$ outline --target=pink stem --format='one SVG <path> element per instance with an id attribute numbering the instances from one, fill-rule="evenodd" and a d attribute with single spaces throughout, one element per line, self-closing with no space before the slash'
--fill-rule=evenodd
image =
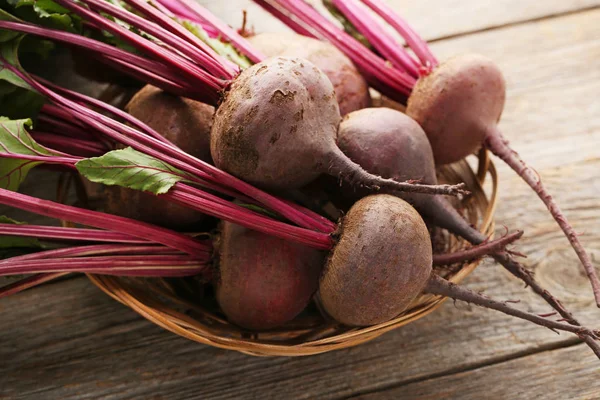
<path id="1" fill-rule="evenodd" d="M 510 148 L 507 141 L 498 129 L 494 127 L 487 134 L 484 142 L 486 147 L 513 169 L 535 192 L 546 206 L 566 236 L 581 262 L 591 284 L 597 306 L 600 307 L 600 282 L 594 266 L 589 256 L 581 243 L 577 234 L 553 198 L 543 185 L 540 176 L 520 158 L 517 152 Z"/>
<path id="2" fill-rule="evenodd" d="M 62 258 L 116 255 L 176 255 L 177 251 L 165 246 L 159 246 L 149 243 L 145 245 L 113 244 L 90 245 L 70 247 L 43 251 L 9 258 L 8 259 L 0 260 L 0 264 L 27 261 Z M 210 260 L 210 252 L 202 255 L 199 259 Z"/>
<path id="3" fill-rule="evenodd" d="M 433 265 L 449 265 L 457 263 L 461 263 L 481 258 L 487 255 L 492 255 L 496 253 L 504 251 L 505 247 L 510 244 L 521 238 L 524 232 L 521 230 L 492 241 L 485 242 L 479 245 L 476 245 L 468 249 L 459 250 L 452 253 L 442 254 L 433 254 Z"/>
<path id="4" fill-rule="evenodd" d="M 356 0 L 331 0 L 334 5 L 375 48 L 396 67 L 401 70 L 405 71 L 415 79 L 419 78 L 419 70 L 420 64 L 412 58 L 410 54 L 405 50 L 403 46 L 396 42 L 392 36 L 384 29 L 377 22 Z"/>
<path id="5" fill-rule="evenodd" d="M 193 20 L 196 19 L 189 16 L 193 16 L 201 21 L 205 21 L 219 31 L 224 38 L 225 38 L 254 63 L 259 63 L 267 57 L 256 49 L 244 38 L 240 34 L 223 22 L 194 0 L 158 0 L 158 2 L 175 13 L 182 8 L 188 10 L 187 17 Z"/>
<path id="6" fill-rule="evenodd" d="M 22 279 L 5 286 L 0 287 L 0 298 L 7 297 L 13 295 L 22 291 L 39 285 L 50 281 L 69 274 L 68 272 L 57 272 L 59 273 L 37 274 Z"/>
<path id="7" fill-rule="evenodd" d="M 169 192 L 161 196 L 167 199 L 221 219 L 232 222 L 251 229 L 284 239 L 294 241 L 316 248 L 326 250 L 330 250 L 333 245 L 333 241 L 330 235 L 290 225 L 259 214 L 205 192 L 200 191 L 178 182 Z"/>
<path id="8" fill-rule="evenodd" d="M 295 32 L 301 35 L 317 39 L 319 38 L 304 26 L 298 22 L 289 15 L 285 13 L 277 7 L 264 0 L 254 0 L 255 3 L 274 16 L 290 28 Z"/>
<path id="9" fill-rule="evenodd" d="M 184 235 L 173 231 L 130 219 L 78 208 L 36 198 L 4 189 L 0 189 L 0 203 L 9 206 L 53 218 L 62 219 L 81 224 L 115 231 L 168 246 L 192 255 L 196 255 L 207 251 L 206 245 Z"/>
<path id="10" fill-rule="evenodd" d="M 130 235 L 115 232 L 83 228 L 73 228 L 57 227 L 34 225 L 22 225 L 8 224 L 0 223 L 0 235 L 5 236 L 17 236 L 34 237 L 42 239 L 61 240 L 69 240 L 99 242 L 126 243 L 136 244 L 141 243 L 150 243 L 146 240 L 142 240 Z"/>
<path id="11" fill-rule="evenodd" d="M 182 27 L 163 15 L 159 25 L 153 22 L 103 0 L 80 0 L 85 4 L 94 9 L 99 10 L 150 34 L 190 59 L 194 63 L 198 64 L 207 70 L 213 76 L 220 76 L 225 79 L 230 80 L 235 76 L 235 72 L 229 71 L 216 59 L 204 51 L 205 44 L 199 41 L 196 37 Z M 147 14 L 149 9 L 157 15 L 161 15 L 158 11 L 146 3 L 142 5 L 134 0 L 129 0 L 128 3 Z M 163 28 L 168 23 L 172 29 L 175 24 L 179 29 L 178 36 L 170 30 Z M 191 39 L 194 43 L 190 43 Z M 199 46 L 197 42 L 201 43 Z"/>
<path id="12" fill-rule="evenodd" d="M 360 0 L 368 6 L 378 15 L 393 27 L 406 41 L 409 46 L 425 66 L 429 65 L 432 69 L 437 66 L 438 62 L 434 54 L 432 53 L 427 44 L 411 27 L 407 22 L 398 15 L 395 11 L 380 0 Z"/>
<path id="13" fill-rule="evenodd" d="M 222 90 L 227 86 L 228 82 L 216 78 L 188 60 L 189 59 L 180 56 L 172 51 L 167 50 L 153 42 L 142 37 L 92 11 L 77 4 L 71 0 L 56 0 L 56 2 L 83 18 L 89 20 L 103 29 L 119 37 L 145 53 L 160 60 L 186 76 L 197 85 L 206 89 L 210 89 L 216 98 L 218 98 L 218 91 Z"/>
<path id="14" fill-rule="evenodd" d="M 156 256 L 144 255 L 142 256 L 121 256 L 66 258 L 15 262 L 8 264 L 0 264 L 0 276 L 40 273 L 52 273 L 75 272 L 125 276 L 168 277 L 179 277 L 196 275 L 208 269 L 206 262 L 193 259 L 186 256 L 174 256 L 162 255 Z"/>
<path id="15" fill-rule="evenodd" d="M 140 131 L 162 142 L 175 146 L 174 144 L 165 138 L 155 130 L 143 122 L 128 113 L 121 110 L 120 109 L 102 101 L 59 86 L 54 84 L 39 77 L 35 76 L 35 79 L 42 84 L 58 93 L 72 100 L 90 107 L 94 107 L 101 110 L 112 114 L 124 120 L 124 121 Z"/>
<path id="16" fill-rule="evenodd" d="M 216 59 L 215 68 L 217 73 L 220 69 L 222 78 L 232 80 L 239 74 L 239 68 L 236 64 L 229 62 L 218 54 L 209 46 L 181 25 L 171 19 L 170 15 L 167 15 L 156 7 L 159 3 L 151 5 L 145 1 L 137 0 L 124 0 L 124 2 L 143 13 L 163 28 L 169 31 L 178 37 L 186 41 L 191 45 L 200 49 L 215 61 Z"/>
<path id="17" fill-rule="evenodd" d="M 96 141 L 82 140 L 44 132 L 36 131 L 31 131 L 30 134 L 39 144 L 46 146 L 62 151 L 68 152 L 78 156 L 87 157 L 93 157 L 100 156 L 109 150 L 101 143 Z"/>
<path id="18" fill-rule="evenodd" d="M 314 29 L 346 54 L 355 63 L 357 67 L 370 76 L 374 77 L 380 82 L 380 86 L 387 86 L 397 92 L 402 93 L 406 96 L 410 95 L 412 89 L 416 80 L 412 77 L 387 65 L 385 61 L 373 53 L 361 43 L 345 32 L 337 27 L 330 21 L 321 15 L 314 9 L 301 0 L 272 0 Z"/>

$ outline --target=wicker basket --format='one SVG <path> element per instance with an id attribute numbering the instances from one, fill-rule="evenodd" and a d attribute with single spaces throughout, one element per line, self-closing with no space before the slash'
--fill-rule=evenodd
<path id="1" fill-rule="evenodd" d="M 200 303 L 186 300 L 186 296 L 178 295 L 168 281 L 157 279 L 132 279 L 93 275 L 89 275 L 90 280 L 111 297 L 124 304 L 154 323 L 181 336 L 200 343 L 259 356 L 300 356 L 316 354 L 358 345 L 425 316 L 440 306 L 446 298 L 430 295 L 424 295 L 415 300 L 409 309 L 394 319 L 379 325 L 362 328 L 349 328 L 325 319 L 315 309 L 306 312 L 284 327 L 266 332 L 257 333 L 245 331 L 227 322 L 214 305 L 204 306 Z M 478 154 L 478 169 L 475 173 L 466 161 L 442 168 L 439 172 L 440 180 L 447 182 L 465 182 L 472 193 L 461 205 L 467 218 L 484 233 L 493 234 L 493 216 L 496 204 L 497 176 L 495 168 L 489 159 L 486 150 Z M 446 278 L 459 283 L 478 266 L 476 261 L 457 270 L 447 272 Z M 465 245 L 464 241 L 450 238 L 446 248 L 453 250 Z M 488 176 L 491 180 L 490 198 L 486 197 L 482 187 Z"/>

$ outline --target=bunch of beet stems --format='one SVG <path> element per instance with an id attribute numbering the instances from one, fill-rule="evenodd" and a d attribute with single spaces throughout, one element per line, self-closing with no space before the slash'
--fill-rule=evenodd
<path id="1" fill-rule="evenodd" d="M 411 27 L 407 22 L 381 0 L 323 0 L 331 7 L 335 8 L 368 42 L 374 50 L 369 49 L 356 39 L 339 28 L 303 0 L 253 0 L 298 33 L 328 40 L 346 54 L 363 73 L 370 85 L 392 99 L 405 104 L 419 78 L 429 73 L 440 64 L 427 44 Z M 582 264 L 591 284 L 597 304 L 600 308 L 600 281 L 589 255 L 585 250 L 573 228 L 555 201 L 546 189 L 536 171 L 524 162 L 517 152 L 510 148 L 508 142 L 496 127 L 486 134 L 483 145 L 507 164 L 529 185 L 543 202 L 566 236 Z M 370 14 L 369 10 L 379 16 L 401 36 L 415 55 L 410 54 L 381 23 Z M 404 80 L 400 86 L 394 85 L 389 75 L 402 76 Z"/>
<path id="2" fill-rule="evenodd" d="M 220 91 L 225 90 L 237 72 L 230 62 L 224 61 L 202 42 L 164 14 L 145 3 L 137 0 L 129 0 L 125 3 L 147 17 L 149 21 L 118 7 L 100 0 L 86 0 L 82 1 L 89 9 L 68 0 L 57 0 L 57 2 L 83 18 L 88 25 L 111 33 L 128 42 L 150 58 L 135 55 L 84 37 L 28 24 L 0 21 L 0 29 L 32 34 L 91 50 L 97 59 L 126 73 L 175 94 L 197 99 L 212 104 L 218 103 Z M 235 219 L 230 212 L 250 213 L 256 230 L 273 234 L 276 230 L 280 236 L 319 248 L 331 248 L 332 242 L 329 232 L 333 232 L 335 225 L 319 215 L 268 195 L 233 177 L 188 155 L 160 138 L 153 131 L 143 133 L 88 109 L 81 108 L 81 98 L 77 102 L 47 88 L 21 71 L 2 60 L 4 66 L 23 79 L 55 105 L 59 105 L 74 118 L 99 131 L 119 143 L 127 145 L 181 169 L 192 176 L 195 183 L 208 188 L 219 188 L 221 193 L 236 191 L 255 200 L 293 222 L 298 223 L 299 227 L 271 220 L 188 185 L 179 184 L 165 196 L 173 201 L 244 226 L 252 225 L 248 218 Z M 148 33 L 159 40 L 159 44 L 135 34 L 109 19 L 105 18 L 104 14 L 114 17 Z M 62 218 L 61 213 L 47 212 L 51 207 L 34 210 L 24 201 L 15 206 L 45 215 Z M 72 162 L 74 158 L 65 157 L 61 160 L 57 156 L 56 163 Z M 593 342 L 596 334 L 581 333 L 587 339 Z M 41 156 L 27 156 L 32 161 L 43 161 Z M 0 192 L 0 204 L 9 201 Z M 436 193 L 435 188 L 429 193 Z M 310 230 L 317 225 L 317 230 Z"/>

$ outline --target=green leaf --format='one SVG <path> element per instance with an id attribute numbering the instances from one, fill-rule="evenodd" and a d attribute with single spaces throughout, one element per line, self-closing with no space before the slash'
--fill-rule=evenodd
<path id="1" fill-rule="evenodd" d="M 35 238 L 28 237 L 8 236 L 0 236 L 0 249 L 28 248 L 35 248 L 40 249 L 43 247 L 39 240 Z M 0 216 L 0 223 L 7 224 L 22 225 L 26 223 L 16 221 L 12 219 L 5 216 Z M 0 253 L 5 253 L 5 251 L 1 251 Z"/>
<path id="2" fill-rule="evenodd" d="M 205 30 L 200 25 L 188 20 L 174 19 L 188 30 L 213 49 L 218 54 L 226 58 L 239 66 L 243 69 L 249 68 L 253 63 L 246 57 L 239 53 L 233 45 L 227 42 L 223 42 L 220 38 L 211 38 Z"/>
<path id="3" fill-rule="evenodd" d="M 163 194 L 169 191 L 177 182 L 188 181 L 188 175 L 181 171 L 155 158 L 128 147 L 124 149 L 109 152 L 100 157 L 91 158 L 79 161 L 76 165 L 77 170 L 90 181 L 107 185 L 114 185 L 150 192 L 156 194 Z"/>
<path id="4" fill-rule="evenodd" d="M 23 21 L 51 28 L 73 32 L 80 31 L 81 27 L 81 19 L 70 11 L 51 0 L 0 0 L 0 7 L 4 8 L 6 12 Z"/>
<path id="5" fill-rule="evenodd" d="M 26 127 L 32 127 L 31 119 L 11 120 L 0 116 L 0 154 L 48 155 L 49 156 L 56 156 L 57 154 L 46 149 L 35 142 L 27 132 Z M 18 190 L 19 185 L 24 181 L 29 171 L 42 162 L 11 158 L 0 158 L 0 187 L 6 189 L 14 191 Z"/>

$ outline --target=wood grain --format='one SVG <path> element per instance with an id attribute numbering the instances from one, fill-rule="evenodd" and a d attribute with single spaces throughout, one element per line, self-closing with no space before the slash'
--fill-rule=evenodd
<path id="1" fill-rule="evenodd" d="M 453 36 L 515 24 L 525 21 L 545 18 L 562 14 L 575 12 L 600 6 L 600 0 L 546 0 L 542 1 L 536 0 L 427 0 L 423 1 L 403 0 L 387 0 L 386 2 L 400 13 L 416 30 L 424 38 L 428 40 L 438 40 Z M 280 22 L 273 18 L 250 0 L 201 0 L 203 4 L 229 24 L 237 28 L 241 27 L 242 19 L 242 10 L 247 10 L 249 23 L 261 31 L 277 31 L 285 28 Z M 310 3 L 319 6 L 321 0 L 309 0 Z"/>
<path id="2" fill-rule="evenodd" d="M 405 385 L 396 389 L 382 391 L 369 395 L 353 397 L 364 400 L 388 399 L 435 400 L 449 399 L 480 400 L 483 392 L 488 399 L 519 399 L 523 400 L 538 399 L 552 400 L 575 399 L 597 399 L 600 392 L 600 384 L 597 361 L 584 356 L 586 350 L 582 344 L 554 351 L 549 351 L 486 367 L 441 378 Z M 497 377 L 504 377 L 500 382 Z"/>
<path id="3" fill-rule="evenodd" d="M 554 333 L 486 310 L 449 302 L 432 315 L 360 347 L 307 358 L 256 358 L 199 345 L 169 334 L 143 320 L 140 316 L 104 296 L 82 277 L 36 289 L 0 301 L 0 399 L 83 399 L 308 398 L 334 399 L 371 393 L 382 398 L 435 398 L 599 398 L 597 359 L 573 337 Z M 597 60 L 600 56 L 600 11 L 589 11 L 438 42 L 433 48 L 442 58 L 465 51 L 479 51 L 497 60 L 506 75 L 509 87 L 507 108 L 501 126 L 514 145 L 536 167 L 578 230 L 585 232 L 584 243 L 600 260 L 599 194 L 600 140 L 600 108 Z M 538 277 L 587 323 L 597 325 L 599 311 L 592 304 L 589 287 L 569 246 L 538 200 L 505 167 L 500 167 L 502 193 L 497 216 L 498 223 L 527 230 L 518 248 L 531 256 L 526 263 L 536 271 Z M 541 313 L 549 309 L 497 266 L 488 263 L 480 267 L 468 281 L 469 287 L 503 299 L 521 299 L 520 307 Z M 569 392 L 560 392 L 564 384 L 577 386 Z"/>

